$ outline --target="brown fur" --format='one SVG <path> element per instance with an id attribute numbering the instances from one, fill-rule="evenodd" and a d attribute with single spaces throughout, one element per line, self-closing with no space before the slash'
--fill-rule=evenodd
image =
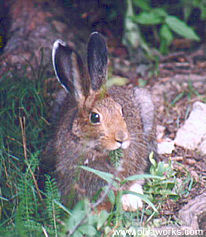
<path id="1" fill-rule="evenodd" d="M 61 107 L 58 124 L 55 131 L 54 135 L 47 148 L 47 157 L 54 157 L 56 161 L 56 170 L 59 187 L 65 204 L 69 195 L 73 190 L 78 200 L 85 196 L 91 198 L 98 190 L 106 184 L 104 180 L 93 174 L 78 167 L 80 165 L 86 165 L 95 169 L 115 174 L 122 178 L 137 174 L 144 173 L 149 165 L 148 158 L 151 151 L 156 152 L 155 131 L 155 123 L 154 108 L 150 94 L 145 89 L 133 88 L 129 86 L 123 87 L 112 87 L 106 92 L 100 88 L 94 91 L 90 88 L 88 96 L 82 96 L 79 102 L 70 94 L 66 97 Z M 130 146 L 123 150 L 123 156 L 118 173 L 111 163 L 109 155 L 110 151 L 118 148 L 117 140 L 126 141 Z M 100 116 L 101 120 L 101 124 L 92 124 L 90 120 L 90 112 L 97 112 Z"/>

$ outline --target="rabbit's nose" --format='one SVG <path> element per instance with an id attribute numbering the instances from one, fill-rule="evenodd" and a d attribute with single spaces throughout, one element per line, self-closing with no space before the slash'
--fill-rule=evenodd
<path id="1" fill-rule="evenodd" d="M 115 140 L 120 143 L 122 144 L 122 143 L 128 139 L 128 133 L 121 130 L 117 131 L 116 130 L 115 136 Z"/>
<path id="2" fill-rule="evenodd" d="M 130 141 L 128 133 L 124 131 L 120 130 L 116 132 L 115 135 L 115 139 L 118 144 L 119 144 L 119 148 L 126 149 L 129 147 L 130 143 Z"/>

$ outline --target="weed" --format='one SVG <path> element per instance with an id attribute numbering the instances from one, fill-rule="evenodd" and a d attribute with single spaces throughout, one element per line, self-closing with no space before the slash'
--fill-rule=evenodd
<path id="1" fill-rule="evenodd" d="M 199 37 L 191 27 L 187 25 L 186 21 L 191 13 L 193 8 L 198 6 L 202 12 L 203 19 L 205 19 L 205 7 L 202 0 L 200 5 L 199 5 L 193 1 L 193 4 L 188 5 L 184 0 L 180 1 L 180 7 L 182 8 L 183 14 L 185 13 L 184 9 L 187 8 L 187 16 L 182 20 L 176 15 L 170 15 L 171 5 L 166 3 L 160 3 L 158 7 L 153 7 L 152 1 L 138 0 L 127 0 L 128 7 L 125 16 L 125 33 L 123 41 L 128 47 L 137 48 L 137 46 L 142 47 L 151 57 L 151 51 L 148 45 L 148 32 L 151 32 L 153 42 L 154 38 L 159 47 L 160 52 L 164 54 L 168 52 L 169 47 L 173 40 L 175 35 L 178 35 L 182 37 L 197 41 L 200 41 Z M 143 39 L 147 37 L 147 42 Z"/>
<path id="2" fill-rule="evenodd" d="M 47 112 L 46 108 L 47 100 L 43 95 L 45 86 L 45 78 L 43 75 L 36 80 L 29 80 L 25 74 L 18 75 L 18 72 L 10 72 L 9 74 L 2 77 L 0 83 L 0 118 L 1 122 L 0 127 L 0 184 L 1 182 L 0 191 L 1 195 L 0 202 L 0 231 L 2 236 L 41 236 L 47 233 L 57 236 L 57 227 L 56 220 L 59 216 L 58 207 L 54 205 L 54 200 L 59 200 L 55 182 L 47 176 L 45 184 L 45 194 L 38 188 L 38 176 L 40 165 L 40 154 L 46 142 L 46 132 L 48 125 L 45 118 Z"/>

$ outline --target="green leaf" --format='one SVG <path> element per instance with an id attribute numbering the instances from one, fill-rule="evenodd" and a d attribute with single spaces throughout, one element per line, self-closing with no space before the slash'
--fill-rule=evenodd
<path id="1" fill-rule="evenodd" d="M 148 81 L 141 78 L 139 78 L 138 81 L 139 88 L 140 87 L 142 88 L 145 87 Z"/>
<path id="2" fill-rule="evenodd" d="M 123 156 L 123 152 L 121 148 L 118 149 L 114 150 L 113 150 L 109 152 L 109 154 L 110 160 L 113 166 L 117 168 L 118 167 L 119 167 L 121 159 Z"/>
<path id="3" fill-rule="evenodd" d="M 109 77 L 109 81 L 108 79 L 106 85 L 108 88 L 114 85 L 122 86 L 126 84 L 127 82 L 128 84 L 128 79 L 124 77 L 116 76 L 114 76 L 110 78 Z"/>
<path id="4" fill-rule="evenodd" d="M 124 191 L 122 192 L 123 196 L 125 194 L 131 194 L 136 196 L 140 198 L 150 206 L 152 207 L 154 211 L 158 213 L 158 211 L 154 205 L 145 195 L 138 193 L 130 191 Z"/>
<path id="5" fill-rule="evenodd" d="M 158 165 L 156 172 L 156 174 L 160 176 L 164 175 L 165 171 L 166 173 L 167 168 L 167 164 L 166 164 L 163 162 L 159 162 Z"/>
<path id="6" fill-rule="evenodd" d="M 140 47 L 147 52 L 147 54 L 151 56 L 151 52 L 147 44 L 142 35 L 139 27 L 137 23 L 136 25 L 133 19 L 135 17 L 133 9 L 132 0 L 127 0 L 127 10 L 125 15 L 124 26 L 124 33 L 123 37 L 122 42 L 127 48 L 129 52 L 130 56 L 132 56 L 133 52 L 139 47 Z"/>
<path id="7" fill-rule="evenodd" d="M 141 36 L 139 28 L 137 24 L 135 24 L 131 18 L 132 17 L 134 16 L 133 6 L 132 4 L 132 0 L 127 0 L 127 8 L 125 16 L 124 25 L 124 29 L 123 44 L 126 45 L 127 48 L 128 46 L 134 49 L 134 48 L 138 48 L 140 44 L 140 40 Z"/>
<path id="8" fill-rule="evenodd" d="M 168 46 L 170 45 L 173 39 L 173 35 L 169 27 L 167 26 L 169 25 L 163 24 L 160 29 L 160 37 L 165 40 Z"/>
<path id="9" fill-rule="evenodd" d="M 167 24 L 163 24 L 160 29 L 160 36 L 161 40 L 160 45 L 160 52 L 163 53 L 163 54 L 168 52 L 168 48 L 173 40 L 173 34 Z"/>
<path id="10" fill-rule="evenodd" d="M 91 225 L 85 225 L 87 224 L 80 226 L 78 229 L 81 233 L 86 235 L 89 236 L 95 236 L 97 233 L 96 229 Z"/>
<path id="11" fill-rule="evenodd" d="M 58 201 L 54 199 L 55 200 L 53 200 L 56 205 L 69 215 L 72 215 L 72 213 L 62 204 Z"/>
<path id="12" fill-rule="evenodd" d="M 91 172 L 95 174 L 104 180 L 108 183 L 114 182 L 113 183 L 113 184 L 116 188 L 118 185 L 117 186 L 117 182 L 114 181 L 114 176 L 115 175 L 105 172 L 101 171 L 85 166 L 81 166 L 79 167 L 87 171 Z M 116 179 L 118 180 L 118 178 L 115 178 Z"/>
<path id="13" fill-rule="evenodd" d="M 83 236 L 78 230 L 76 231 L 75 232 L 72 236 L 73 237 L 83 237 Z"/>
<path id="14" fill-rule="evenodd" d="M 113 190 L 110 190 L 108 193 L 108 197 L 110 202 L 114 205 L 115 203 L 115 195 Z M 103 187 L 105 188 L 107 187 Z M 104 190 L 105 190 L 106 189 L 104 189 Z"/>
<path id="15" fill-rule="evenodd" d="M 88 220 L 87 224 L 94 226 L 95 224 L 95 227 L 98 220 L 98 216 L 95 212 L 95 215 L 93 212 L 92 214 L 88 216 Z"/>
<path id="16" fill-rule="evenodd" d="M 109 217 L 109 213 L 107 211 L 103 210 L 104 211 L 101 211 L 98 217 L 97 227 L 98 231 L 104 224 L 108 218 Z"/>
<path id="17" fill-rule="evenodd" d="M 167 17 L 167 14 L 163 9 L 157 8 L 155 9 L 154 9 L 148 12 L 143 12 L 138 15 L 132 17 L 132 19 L 136 22 L 140 24 L 147 25 L 155 25 L 163 23 L 165 17 Z"/>
<path id="18" fill-rule="evenodd" d="M 162 23 L 162 19 L 159 17 L 157 17 L 152 13 L 143 12 L 138 15 L 132 17 L 132 20 L 137 23 L 139 24 L 148 25 L 156 25 Z"/>
<path id="19" fill-rule="evenodd" d="M 205 20 L 206 18 L 206 6 L 202 6 L 201 11 L 201 20 Z"/>
<path id="20" fill-rule="evenodd" d="M 175 97 L 171 103 L 172 107 L 173 106 L 182 98 L 183 98 L 184 95 L 185 97 L 185 91 L 182 92 Z"/>
<path id="21" fill-rule="evenodd" d="M 4 196 L 0 196 L 0 199 L 6 201 L 10 201 L 8 199 L 3 197 Z"/>
<path id="22" fill-rule="evenodd" d="M 184 19 L 186 22 L 189 18 L 191 14 L 192 10 L 192 6 L 190 5 L 186 5 L 185 3 L 183 14 L 184 12 Z"/>
<path id="23" fill-rule="evenodd" d="M 147 0 L 133 0 L 133 2 L 134 6 L 138 7 L 143 10 L 146 11 L 150 10 L 151 8 L 149 4 L 149 1 Z"/>
<path id="24" fill-rule="evenodd" d="M 153 14 L 157 15 L 156 16 L 156 17 L 160 17 L 164 18 L 168 16 L 167 12 L 162 8 L 155 8 L 150 11 L 154 13 Z"/>
<path id="25" fill-rule="evenodd" d="M 165 195 L 170 196 L 168 195 L 174 196 L 178 196 L 177 193 L 176 193 L 171 190 L 167 189 L 165 190 L 163 189 L 158 192 L 162 195 Z"/>
<path id="26" fill-rule="evenodd" d="M 73 211 L 72 216 L 71 215 L 67 223 L 67 228 L 71 230 L 79 221 L 80 220 L 85 216 L 85 211 L 80 210 L 78 211 Z"/>
<path id="27" fill-rule="evenodd" d="M 123 182 L 138 180 L 147 179 L 152 178 L 153 179 L 157 178 L 155 179 L 161 179 L 164 177 L 160 176 L 147 174 L 139 174 L 141 175 L 136 175 L 130 176 L 126 178 L 125 178 Z"/>
<path id="28" fill-rule="evenodd" d="M 199 9 L 201 12 L 201 17 L 200 15 L 201 20 L 205 20 L 206 18 L 206 5 L 204 0 L 193 0 L 192 3 L 193 7 L 199 8 Z"/>
<path id="29" fill-rule="evenodd" d="M 154 158 L 154 152 L 151 152 L 149 156 L 149 159 L 152 165 L 155 167 L 157 166 L 157 164 Z"/>
<path id="30" fill-rule="evenodd" d="M 167 16 L 165 20 L 165 22 L 171 30 L 172 30 L 176 33 L 185 38 L 187 38 L 193 40 L 199 41 L 200 40 L 199 36 L 195 33 L 193 29 L 186 24 L 186 23 L 174 16 Z"/>

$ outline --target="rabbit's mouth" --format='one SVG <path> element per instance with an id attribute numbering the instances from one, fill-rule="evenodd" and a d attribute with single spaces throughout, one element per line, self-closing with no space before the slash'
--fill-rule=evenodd
<path id="1" fill-rule="evenodd" d="M 105 150 L 111 151 L 114 150 L 121 148 L 122 149 L 126 149 L 128 148 L 130 144 L 130 140 L 120 141 L 116 141 L 115 139 L 112 143 L 111 141 L 109 142 L 108 140 L 104 140 L 103 142 L 102 140 L 102 148 Z"/>
<path id="2" fill-rule="evenodd" d="M 105 129 L 104 127 L 104 132 L 102 132 L 102 133 L 99 140 L 102 147 L 105 150 L 111 151 L 114 150 L 121 148 L 122 149 L 126 149 L 129 147 L 130 143 L 130 137 L 127 129 L 126 124 L 123 120 L 120 127 L 122 128 L 116 128 L 118 127 L 117 123 L 115 126 L 115 122 L 113 123 L 115 130 L 114 128 L 112 132 L 111 130 L 111 126 L 106 125 L 110 128 L 109 129 Z"/>
<path id="3" fill-rule="evenodd" d="M 129 147 L 130 143 L 130 141 L 127 129 L 126 128 L 124 129 L 119 129 L 116 131 L 115 131 L 114 135 L 114 139 L 118 146 L 116 149 L 122 148 L 123 149 L 127 149 Z"/>
<path id="4" fill-rule="evenodd" d="M 130 143 L 130 142 L 128 139 L 127 141 L 121 142 L 119 141 L 115 142 L 113 149 L 109 149 L 111 150 L 115 150 L 120 148 L 123 149 L 127 149 L 129 147 Z"/>
<path id="5" fill-rule="evenodd" d="M 130 143 L 130 141 L 128 140 L 123 142 L 118 142 L 120 146 L 119 147 L 119 148 L 126 149 L 129 147 Z"/>

